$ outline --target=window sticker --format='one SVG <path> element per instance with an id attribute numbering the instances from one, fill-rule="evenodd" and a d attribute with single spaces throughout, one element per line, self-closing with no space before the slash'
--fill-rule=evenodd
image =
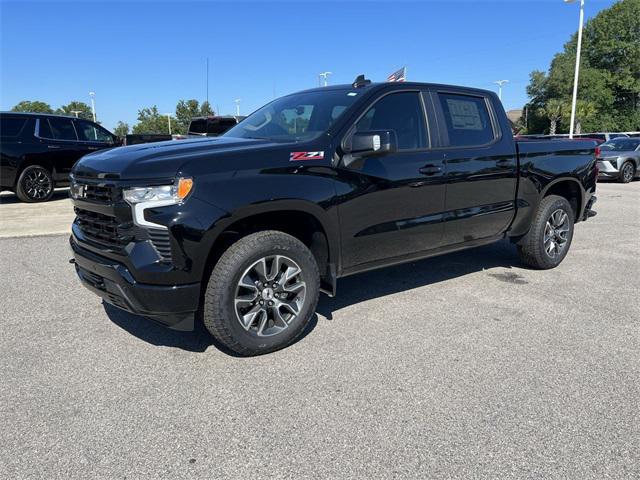
<path id="1" fill-rule="evenodd" d="M 452 123 L 452 127 L 455 129 L 468 130 L 483 130 L 482 120 L 477 106 L 475 102 L 451 99 L 446 99 L 447 104 Z"/>

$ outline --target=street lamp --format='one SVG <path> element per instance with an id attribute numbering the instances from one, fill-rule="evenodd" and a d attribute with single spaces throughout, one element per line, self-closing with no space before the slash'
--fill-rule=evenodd
<path id="1" fill-rule="evenodd" d="M 172 133 L 171 124 L 171 113 L 166 113 L 165 115 L 167 116 L 168 122 L 169 135 L 173 134 Z"/>
<path id="2" fill-rule="evenodd" d="M 573 88 L 572 105 L 569 138 L 573 138 L 574 133 L 575 115 L 576 111 L 577 95 L 579 75 L 580 62 L 583 26 L 584 20 L 584 0 L 580 0 L 579 28 L 578 33 L 577 45 L 576 60 L 574 82 Z M 567 4 L 576 2 L 574 0 L 563 0 Z"/>
<path id="3" fill-rule="evenodd" d="M 80 112 L 81 114 L 82 112 L 82 111 L 72 111 L 70 112 L 74 114 L 77 119 Z"/>
<path id="4" fill-rule="evenodd" d="M 95 101 L 95 92 L 92 91 L 88 93 L 91 98 L 92 109 L 93 121 L 96 122 L 96 118 Z"/>
<path id="5" fill-rule="evenodd" d="M 241 99 L 235 99 L 234 102 L 236 105 L 236 116 L 240 116 L 240 105 Z"/>
<path id="6" fill-rule="evenodd" d="M 496 84 L 499 86 L 499 98 L 501 102 L 502 100 L 502 86 L 509 82 L 509 80 L 499 80 L 499 81 L 492 82 Z"/>
<path id="7" fill-rule="evenodd" d="M 329 71 L 327 71 L 319 74 L 319 85 L 322 86 L 322 81 L 325 84 L 323 85 L 325 88 L 328 84 L 327 80 L 329 75 L 332 75 L 333 73 Z"/>

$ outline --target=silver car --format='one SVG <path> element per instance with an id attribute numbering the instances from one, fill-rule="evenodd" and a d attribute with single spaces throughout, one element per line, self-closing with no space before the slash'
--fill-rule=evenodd
<path id="1" fill-rule="evenodd" d="M 604 179 L 616 179 L 623 183 L 631 182 L 634 178 L 640 175 L 640 138 L 624 138 L 620 137 L 606 142 L 599 146 L 599 153 L 597 160 L 599 171 L 599 178 Z"/>

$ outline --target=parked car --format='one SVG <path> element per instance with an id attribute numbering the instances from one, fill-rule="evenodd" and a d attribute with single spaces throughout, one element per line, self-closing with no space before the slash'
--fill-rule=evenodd
<path id="1" fill-rule="evenodd" d="M 617 138 L 601 144 L 597 152 L 597 156 L 599 172 L 599 177 L 605 179 L 616 179 L 622 183 L 629 183 L 640 174 L 640 138 Z"/>
<path id="2" fill-rule="evenodd" d="M 76 161 L 85 154 L 119 145 L 118 137 L 94 122 L 72 117 L 35 113 L 0 112 L 0 189 L 14 191 L 20 200 L 26 202 L 42 202 L 50 199 L 55 188 L 69 185 L 69 174 Z"/>
<path id="3" fill-rule="evenodd" d="M 218 136 L 224 133 L 239 123 L 239 122 L 246 117 L 240 116 L 208 116 L 204 117 L 196 117 L 191 120 L 187 135 L 196 136 Z"/>
<path id="4" fill-rule="evenodd" d="M 629 136 L 625 133 L 605 133 L 601 132 L 599 133 L 594 133 L 574 134 L 574 138 L 585 138 L 596 139 L 600 140 L 604 142 L 617 138 L 621 138 L 622 137 L 626 138 Z"/>
<path id="5" fill-rule="evenodd" d="M 286 346 L 299 337 L 314 315 L 320 290 L 335 296 L 338 278 L 368 270 L 491 243 L 506 238 L 517 244 L 523 263 L 545 270 L 557 266 L 566 256 L 572 241 L 575 223 L 593 216 L 597 173 L 593 141 L 514 141 L 501 103 L 493 91 L 413 82 L 372 84 L 361 76 L 351 85 L 330 86 L 289 95 L 269 103 L 222 136 L 118 148 L 85 156 L 74 168 L 71 192 L 76 213 L 70 240 L 76 270 L 82 284 L 114 306 L 154 319 L 175 329 L 192 330 L 196 312 L 201 312 L 205 327 L 222 344 L 240 355 L 260 354 Z"/>

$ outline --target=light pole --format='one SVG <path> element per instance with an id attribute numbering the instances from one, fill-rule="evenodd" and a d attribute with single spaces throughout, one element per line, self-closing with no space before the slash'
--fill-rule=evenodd
<path id="1" fill-rule="evenodd" d="M 172 133 L 171 124 L 171 113 L 167 113 L 165 114 L 167 117 L 168 121 L 168 125 L 169 135 L 173 134 Z"/>
<path id="2" fill-rule="evenodd" d="M 234 102 L 236 105 L 236 116 L 240 116 L 240 105 L 241 99 L 235 99 Z"/>
<path id="3" fill-rule="evenodd" d="M 95 92 L 92 91 L 88 93 L 91 98 L 92 110 L 93 121 L 96 122 L 96 118 L 95 99 Z"/>
<path id="4" fill-rule="evenodd" d="M 499 81 L 492 82 L 496 84 L 499 86 L 499 98 L 501 102 L 502 100 L 502 86 L 509 82 L 509 80 L 499 80 Z"/>
<path id="5" fill-rule="evenodd" d="M 319 86 L 322 86 L 322 83 L 325 85 L 323 85 L 325 88 L 328 84 L 328 80 L 327 82 L 328 76 L 333 74 L 333 72 L 327 71 L 326 71 L 319 74 Z"/>
<path id="6" fill-rule="evenodd" d="M 577 44 L 576 60 L 574 80 L 572 101 L 572 105 L 569 138 L 572 139 L 574 134 L 575 115 L 576 111 L 577 97 L 579 74 L 581 52 L 582 36 L 584 17 L 584 0 L 580 0 L 579 26 Z M 576 0 L 564 0 L 565 3 L 574 3 Z"/>

